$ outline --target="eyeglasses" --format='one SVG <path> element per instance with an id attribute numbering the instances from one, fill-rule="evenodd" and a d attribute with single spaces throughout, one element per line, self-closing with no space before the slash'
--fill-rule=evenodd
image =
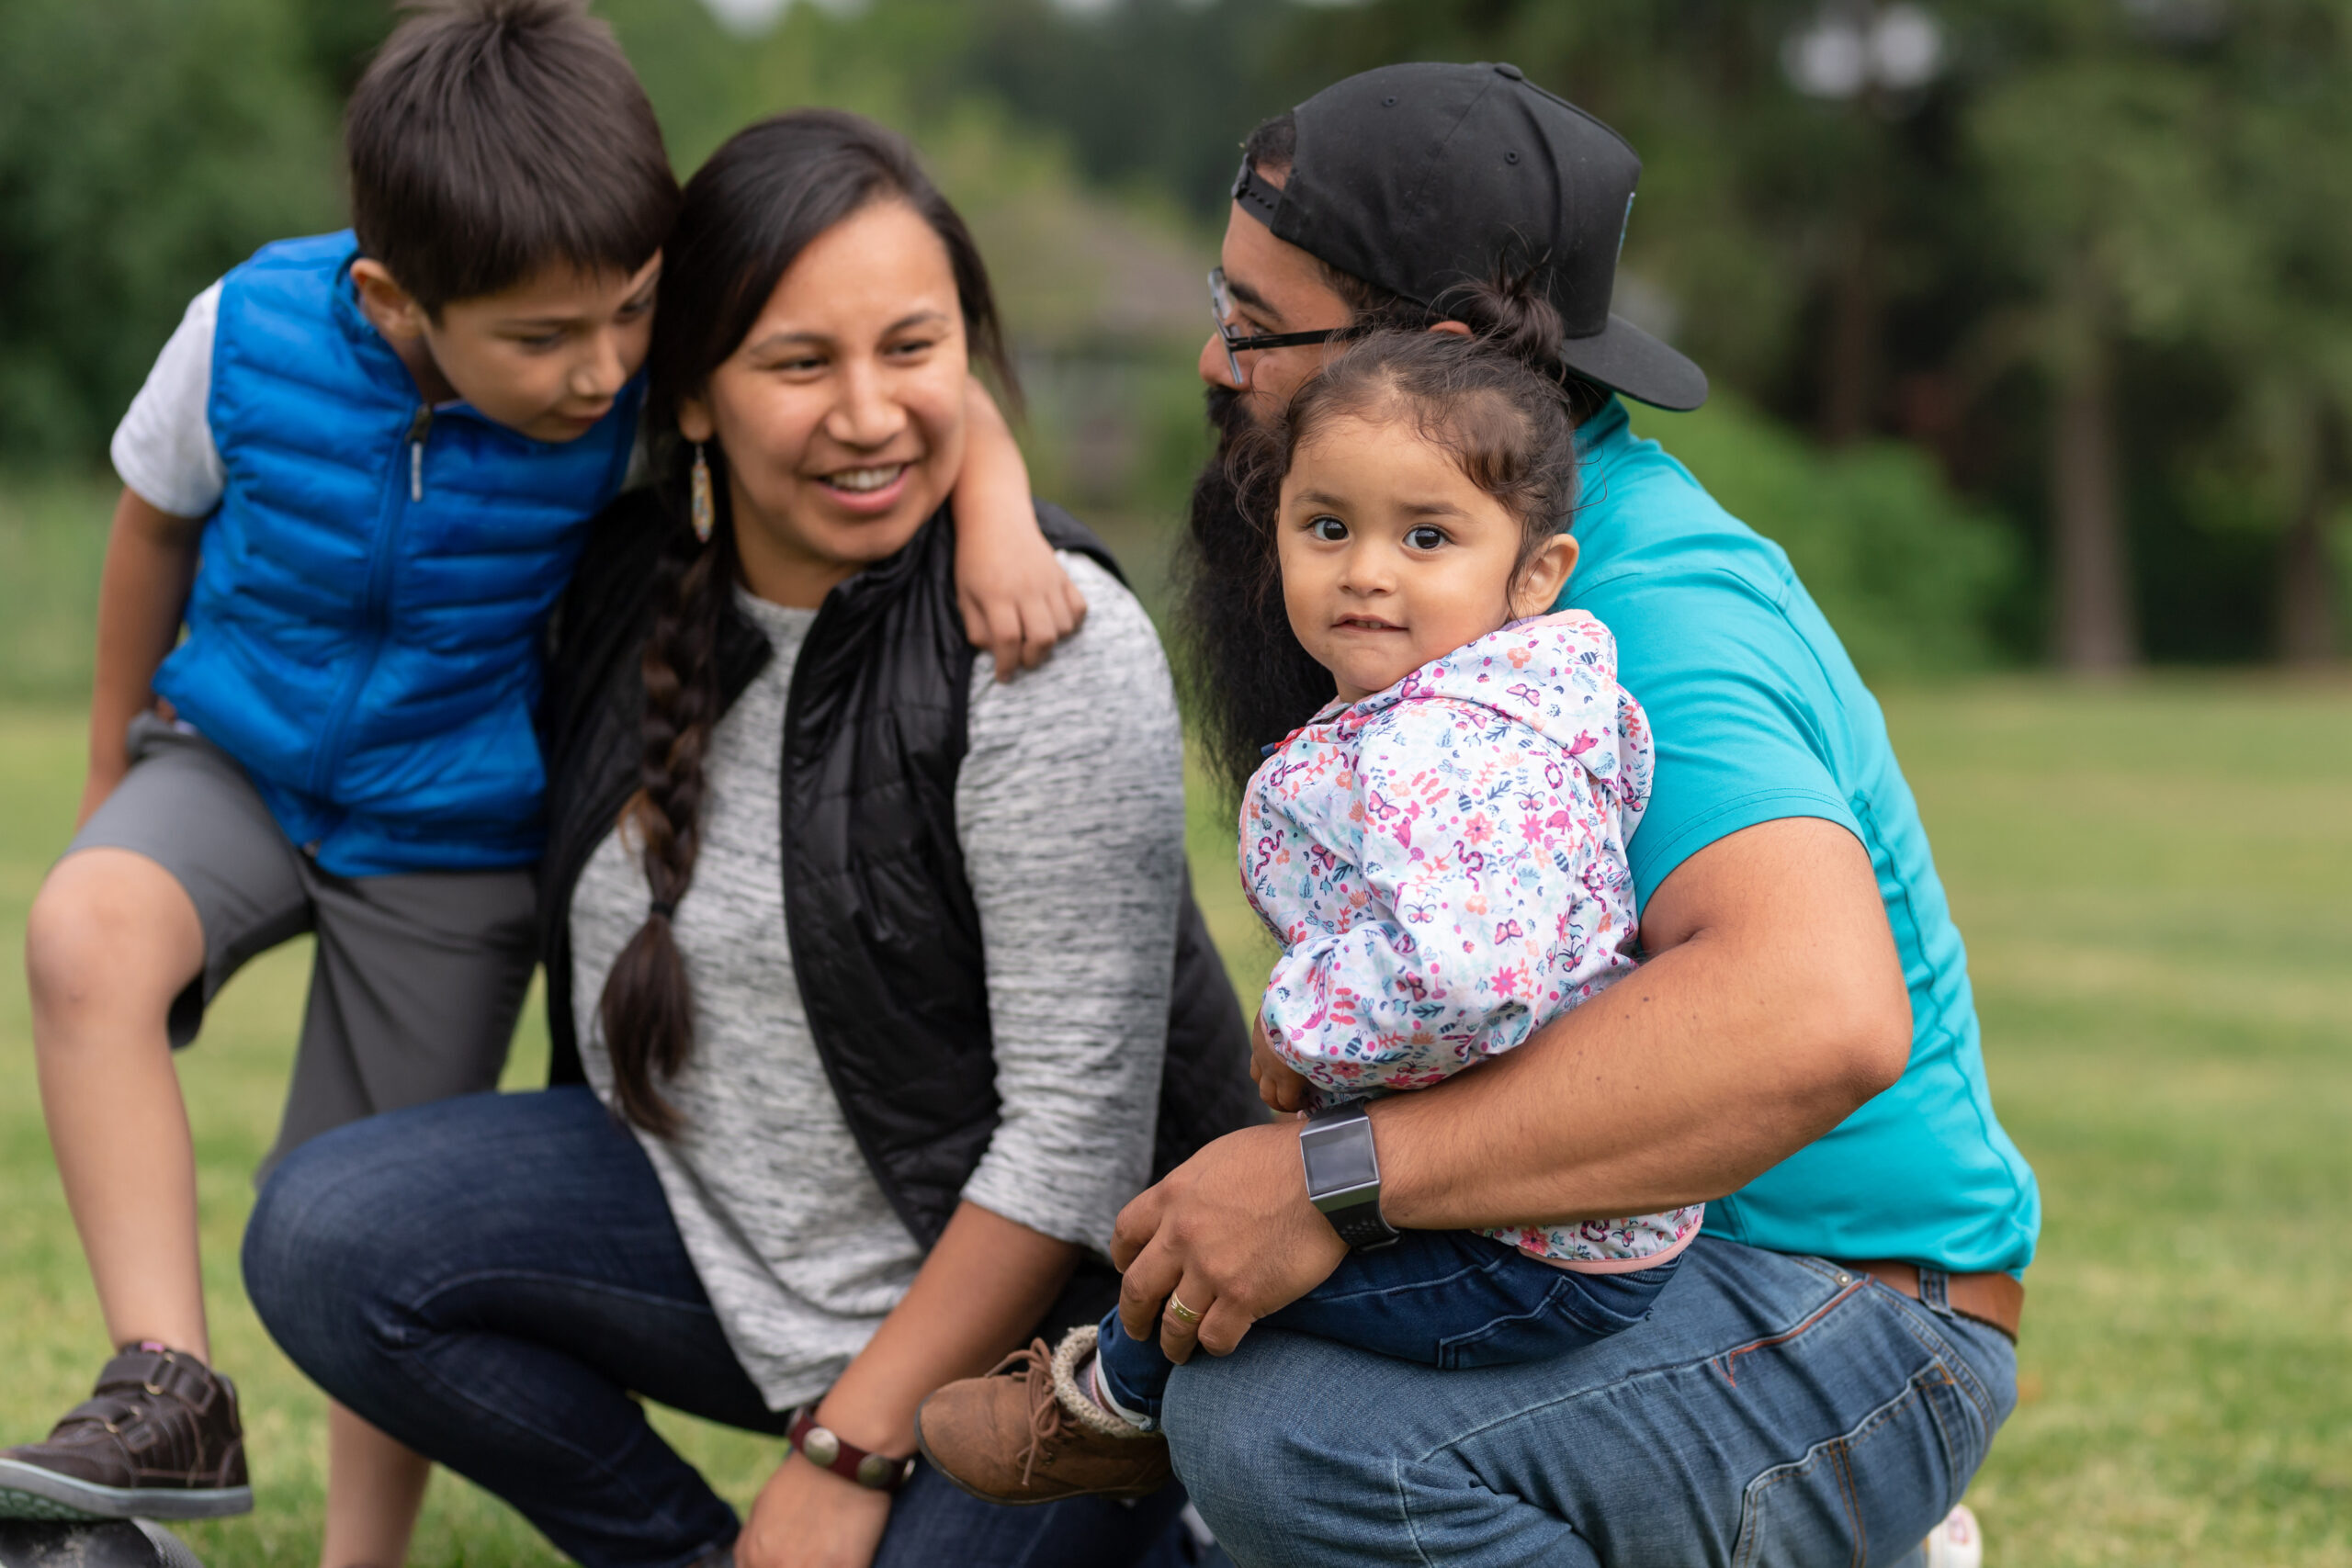
<path id="1" fill-rule="evenodd" d="M 1222 266 L 1210 269 L 1208 280 L 1214 323 L 1227 356 L 1232 381 L 1237 387 L 1250 384 L 1238 357 L 1240 353 L 1327 343 L 1342 334 L 1345 329 L 1338 328 L 1252 335 L 1239 332 L 1229 323 L 1236 310 Z"/>

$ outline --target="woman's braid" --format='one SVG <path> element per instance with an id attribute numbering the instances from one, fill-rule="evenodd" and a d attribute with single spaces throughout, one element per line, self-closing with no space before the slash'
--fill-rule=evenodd
<path id="1" fill-rule="evenodd" d="M 656 614 L 641 655 L 645 698 L 639 789 L 622 813 L 623 825 L 636 834 L 650 900 L 648 918 L 615 961 L 600 1001 L 600 1017 L 620 1109 L 629 1122 L 660 1136 L 673 1135 L 681 1122 L 658 1085 L 682 1069 L 691 1052 L 695 1026 L 691 988 L 673 930 L 674 912 L 692 882 L 698 849 L 707 747 L 719 705 L 716 661 L 717 634 L 734 579 L 732 536 L 722 510 L 721 525 L 707 546 L 697 547 L 690 528 L 674 527 L 656 570 Z"/>

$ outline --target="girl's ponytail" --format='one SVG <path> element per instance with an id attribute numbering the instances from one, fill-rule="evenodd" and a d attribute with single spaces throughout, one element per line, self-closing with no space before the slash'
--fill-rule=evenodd
<path id="1" fill-rule="evenodd" d="M 1565 334 L 1564 319 L 1537 287 L 1533 269 L 1514 272 L 1500 268 L 1488 279 L 1460 284 L 1443 293 L 1432 306 L 1433 316 L 1463 321 L 1484 344 L 1532 367 L 1551 368 L 1556 375 Z"/>

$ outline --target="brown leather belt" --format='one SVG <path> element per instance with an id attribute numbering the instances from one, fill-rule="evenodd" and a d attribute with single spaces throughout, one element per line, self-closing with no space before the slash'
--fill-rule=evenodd
<path id="1" fill-rule="evenodd" d="M 1954 1313 L 1994 1327 L 2014 1342 L 2018 1338 L 2024 1296 L 2022 1282 L 2004 1272 L 1946 1274 L 1944 1292 L 1947 1303 Z M 1920 1271 L 1915 1265 L 1901 1261 L 1873 1260 L 1842 1263 L 1843 1267 L 1866 1274 L 1909 1298 L 1921 1301 Z"/>

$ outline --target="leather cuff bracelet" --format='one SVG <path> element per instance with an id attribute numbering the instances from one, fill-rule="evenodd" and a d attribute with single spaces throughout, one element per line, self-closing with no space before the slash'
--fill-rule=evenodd
<path id="1" fill-rule="evenodd" d="M 802 1409 L 790 1428 L 787 1438 L 795 1449 L 811 1462 L 868 1489 L 894 1495 L 910 1477 L 916 1462 L 912 1456 L 900 1459 L 865 1450 L 849 1443 L 816 1421 L 814 1404 Z"/>

